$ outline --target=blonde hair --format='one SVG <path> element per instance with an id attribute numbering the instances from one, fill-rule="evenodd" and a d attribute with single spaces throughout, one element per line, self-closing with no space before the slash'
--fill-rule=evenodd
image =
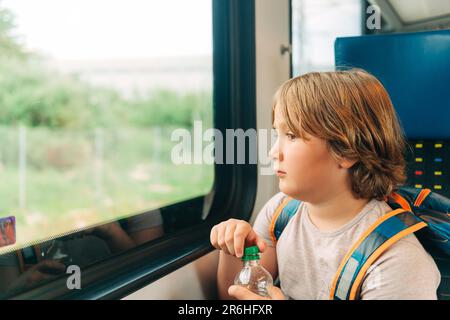
<path id="1" fill-rule="evenodd" d="M 360 69 L 353 69 L 345 71 L 315 73 L 310 73 L 288 80 L 280 87 L 275 95 L 272 111 L 272 120 L 274 116 L 275 107 L 279 106 L 287 125 L 292 132 L 301 138 L 306 139 L 305 133 L 326 140 L 332 154 L 336 160 L 345 159 L 357 161 L 349 170 L 352 190 L 356 197 L 382 200 L 406 180 L 404 152 L 406 145 L 401 128 L 391 101 L 388 94 L 383 86 L 374 76 Z"/>

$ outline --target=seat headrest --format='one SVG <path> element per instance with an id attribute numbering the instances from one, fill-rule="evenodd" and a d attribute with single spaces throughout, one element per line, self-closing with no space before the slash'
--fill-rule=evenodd
<path id="1" fill-rule="evenodd" d="M 335 62 L 337 70 L 355 67 L 361 68 L 371 73 L 379 79 L 388 91 L 405 132 L 407 139 L 450 139 L 450 30 L 441 30 L 439 31 L 382 35 L 337 38 L 335 44 Z"/>

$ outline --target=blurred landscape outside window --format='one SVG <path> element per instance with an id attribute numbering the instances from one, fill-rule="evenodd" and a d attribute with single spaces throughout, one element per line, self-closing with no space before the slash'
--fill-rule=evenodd
<path id="1" fill-rule="evenodd" d="M 113 0 L 0 0 L 0 217 L 16 216 L 16 245 L 0 248 L 2 253 L 63 234 L 136 214 L 208 193 L 213 185 L 214 166 L 206 164 L 174 165 L 171 160 L 171 132 L 178 127 L 193 130 L 194 121 L 202 121 L 204 128 L 212 127 L 212 5 L 210 0 L 183 1 L 179 0 Z"/>

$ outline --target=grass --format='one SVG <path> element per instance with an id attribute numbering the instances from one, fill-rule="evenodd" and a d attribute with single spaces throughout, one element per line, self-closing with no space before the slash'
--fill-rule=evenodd
<path id="1" fill-rule="evenodd" d="M 147 129 L 128 128 L 119 130 L 104 130 L 100 133 L 57 131 L 43 128 L 27 129 L 27 154 L 25 200 L 25 206 L 19 208 L 19 177 L 17 140 L 13 137 L 17 134 L 17 128 L 2 128 L 2 136 L 0 177 L 2 182 L 0 186 L 0 216 L 16 215 L 17 225 L 16 229 L 17 241 L 14 249 L 32 241 L 41 241 L 54 236 L 148 210 L 204 194 L 210 191 L 213 181 L 213 165 L 174 165 L 170 157 L 172 148 L 176 143 L 169 140 L 173 128 Z M 3 249 L 11 250 L 11 246 Z"/>

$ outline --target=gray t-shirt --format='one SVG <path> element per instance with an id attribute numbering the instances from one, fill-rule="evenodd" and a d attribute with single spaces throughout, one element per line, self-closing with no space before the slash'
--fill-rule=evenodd
<path id="1" fill-rule="evenodd" d="M 306 204 L 301 203 L 297 212 L 287 225 L 276 244 L 273 243 L 269 233 L 269 228 L 274 212 L 286 196 L 280 192 L 270 199 L 261 210 L 256 219 L 253 227 L 256 233 L 263 238 L 269 246 L 276 246 L 278 268 L 281 287 L 284 294 L 291 299 L 329 299 L 331 285 L 343 257 L 364 232 L 383 215 L 392 210 L 385 202 L 374 199 L 368 202 L 358 215 L 338 230 L 331 232 L 321 232 L 310 220 Z M 368 270 L 363 280 L 360 295 L 360 299 L 437 299 L 436 292 L 440 282 L 440 274 L 434 261 L 417 239 L 413 233 L 403 238 L 394 244 L 376 260 Z"/>

